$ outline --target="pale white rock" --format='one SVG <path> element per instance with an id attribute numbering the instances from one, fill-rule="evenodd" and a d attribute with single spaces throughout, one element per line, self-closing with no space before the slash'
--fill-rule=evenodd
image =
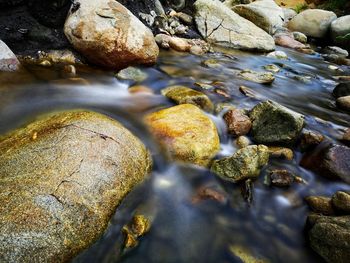
<path id="1" fill-rule="evenodd" d="M 258 27 L 253 23 L 237 14 L 224 4 L 218 0 L 197 0 L 194 5 L 195 11 L 195 21 L 200 34 L 208 41 L 223 46 L 245 50 L 270 51 L 275 50 L 275 44 L 273 38 L 263 30 Z"/>
<path id="2" fill-rule="evenodd" d="M 15 71 L 19 69 L 20 65 L 20 63 L 15 55 L 11 50 L 4 42 L 0 40 L 0 72 L 3 71 Z"/>
<path id="3" fill-rule="evenodd" d="M 309 9 L 300 13 L 291 20 L 288 24 L 288 28 L 293 31 L 297 31 L 305 34 L 310 37 L 320 38 L 325 37 L 328 32 L 332 22 L 337 18 L 336 13 L 328 11 L 319 9 Z"/>
<path id="4" fill-rule="evenodd" d="M 256 1 L 246 5 L 238 5 L 234 6 L 232 10 L 241 16 L 249 20 L 259 27 L 266 31 L 266 32 L 270 34 L 274 34 L 277 28 L 282 27 L 284 19 L 284 14 L 283 9 L 276 4 L 274 0 L 262 0 L 260 1 Z"/>
<path id="5" fill-rule="evenodd" d="M 80 7 L 76 10 L 71 10 L 65 22 L 64 31 L 68 39 L 75 49 L 80 52 L 91 62 L 95 64 L 110 68 L 122 68 L 136 64 L 150 64 L 155 62 L 159 52 L 158 46 L 155 42 L 152 32 L 126 8 L 116 1 L 110 0 L 85 0 L 80 2 Z"/>
<path id="6" fill-rule="evenodd" d="M 343 37 L 348 34 L 350 34 L 350 15 L 346 15 L 348 16 L 344 16 L 340 17 L 332 22 L 331 27 L 331 32 L 332 38 L 335 43 L 339 43 L 346 44 L 350 45 L 350 40 L 345 41 L 340 38 Z"/>

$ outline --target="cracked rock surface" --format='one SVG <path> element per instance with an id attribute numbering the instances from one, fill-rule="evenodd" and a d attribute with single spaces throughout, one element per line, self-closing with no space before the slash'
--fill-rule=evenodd
<path id="1" fill-rule="evenodd" d="M 258 27 L 253 23 L 237 14 L 224 4 L 218 0 L 197 0 L 194 5 L 195 9 L 195 21 L 198 29 L 202 36 L 209 41 L 219 45 L 245 50 L 267 51 L 271 51 L 275 49 L 275 43 L 272 37 L 262 29 Z"/>
<path id="2" fill-rule="evenodd" d="M 69 111 L 46 116 L 1 138 L 0 145 L 0 262 L 65 262 L 90 245 L 102 234 L 117 206 L 131 189 L 145 178 L 151 168 L 151 160 L 148 152 L 143 144 L 129 131 L 116 121 L 97 113 L 86 111 Z"/>

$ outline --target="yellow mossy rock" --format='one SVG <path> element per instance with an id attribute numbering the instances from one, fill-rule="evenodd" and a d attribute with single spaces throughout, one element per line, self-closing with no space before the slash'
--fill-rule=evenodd
<path id="1" fill-rule="evenodd" d="M 145 121 L 154 135 L 160 142 L 162 146 L 168 150 L 174 159 L 199 165 L 204 166 L 208 165 L 210 161 L 220 149 L 220 145 L 219 136 L 214 122 L 197 107 L 191 104 L 183 104 L 176 106 L 152 113 L 145 117 Z"/>

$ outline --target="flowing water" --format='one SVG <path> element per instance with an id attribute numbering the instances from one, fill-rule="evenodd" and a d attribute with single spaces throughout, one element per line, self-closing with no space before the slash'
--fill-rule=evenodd
<path id="1" fill-rule="evenodd" d="M 264 262 L 319 262 L 323 261 L 307 246 L 304 230 L 305 220 L 309 211 L 302 199 L 306 196 L 320 194 L 329 196 L 337 190 L 350 190 L 348 185 L 323 179 L 299 166 L 301 155 L 296 149 L 293 161 L 273 159 L 254 183 L 253 202 L 249 205 L 242 196 L 241 186 L 226 182 L 216 177 L 207 170 L 189 165 L 182 165 L 167 161 L 143 125 L 141 120 L 146 113 L 174 105 L 158 92 L 167 85 L 182 84 L 203 91 L 215 102 L 229 102 L 240 108 L 250 109 L 260 101 L 270 99 L 306 115 L 307 128 L 320 132 L 335 142 L 350 123 L 350 115 L 337 109 L 331 92 L 336 84 L 332 75 L 350 75 L 350 68 L 342 67 L 343 73 L 329 70 L 328 65 L 319 55 L 307 55 L 282 48 L 288 55 L 290 60 L 279 60 L 261 55 L 235 51 L 221 50 L 202 56 L 197 56 L 167 51 L 162 52 L 156 66 L 142 69 L 149 75 L 141 84 L 154 89 L 154 94 L 129 94 L 128 89 L 132 82 L 118 80 L 113 73 L 79 66 L 75 79 L 65 78 L 60 68 L 28 67 L 26 73 L 0 74 L 0 135 L 29 121 L 39 114 L 63 109 L 86 108 L 104 113 L 120 121 L 142 140 L 152 151 L 155 164 L 151 178 L 131 192 L 117 210 L 106 232 L 96 243 L 72 261 L 77 262 L 241 262 L 237 255 L 246 252 Z M 134 214 L 142 214 L 151 219 L 152 225 L 149 233 L 142 237 L 138 246 L 133 249 L 123 249 L 121 245 L 123 238 L 121 227 L 129 222 Z M 261 85 L 233 77 L 236 70 L 248 69 L 262 71 L 266 64 L 274 64 L 282 67 L 272 85 Z M 273 188 L 264 184 L 265 171 L 272 168 L 286 168 L 304 179 L 307 184 L 295 184 L 289 188 Z M 209 115 L 217 123 L 222 145 L 221 156 L 231 155 L 236 149 L 233 140 L 226 135 L 225 126 L 220 116 Z M 220 196 L 219 200 L 199 200 L 198 193 L 205 188 L 214 189 Z M 249 88 L 251 96 L 245 96 L 239 90 L 241 84 Z M 205 84 L 211 84 L 214 88 L 204 89 Z M 212 66 L 207 66 L 210 58 Z"/>

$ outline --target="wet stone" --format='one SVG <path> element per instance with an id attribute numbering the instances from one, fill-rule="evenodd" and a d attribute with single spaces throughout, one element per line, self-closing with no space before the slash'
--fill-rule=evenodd
<path id="1" fill-rule="evenodd" d="M 332 204 L 334 208 L 338 214 L 343 214 L 350 215 L 350 193 L 341 191 L 337 191 L 332 197 Z"/>
<path id="2" fill-rule="evenodd" d="M 309 130 L 303 130 L 301 137 L 301 139 L 300 146 L 303 151 L 306 151 L 314 148 L 318 145 L 324 140 L 324 136 L 318 132 Z"/>
<path id="3" fill-rule="evenodd" d="M 250 70 L 243 70 L 237 74 L 237 76 L 246 80 L 262 84 L 271 84 L 275 79 L 274 75 L 270 72 L 258 72 Z"/>
<path id="4" fill-rule="evenodd" d="M 333 91 L 333 96 L 336 98 L 347 96 L 349 96 L 350 94 L 350 82 L 345 82 L 337 85 Z"/>
<path id="5" fill-rule="evenodd" d="M 229 134 L 233 134 L 232 135 L 237 137 L 242 135 L 246 135 L 250 130 L 252 125 L 250 120 L 248 116 L 244 114 L 241 110 L 235 109 L 237 110 L 230 110 L 225 113 L 223 117 L 223 118 L 226 123 L 228 130 Z"/>
<path id="6" fill-rule="evenodd" d="M 294 155 L 292 150 L 289 148 L 273 146 L 272 145 L 269 149 L 270 157 L 283 159 L 290 160 L 288 161 L 293 160 Z"/>
<path id="7" fill-rule="evenodd" d="M 235 142 L 238 147 L 241 148 L 247 147 L 247 146 L 251 144 L 251 142 L 248 137 L 244 136 L 239 136 L 236 140 Z"/>
<path id="8" fill-rule="evenodd" d="M 141 82 L 145 80 L 148 76 L 147 73 L 146 73 L 139 68 L 133 67 L 131 66 L 129 67 L 119 71 L 116 75 L 117 78 L 123 80 L 131 80 L 135 82 Z"/>
<path id="9" fill-rule="evenodd" d="M 171 86 L 161 90 L 162 95 L 172 100 L 178 104 L 192 104 L 197 106 L 208 112 L 212 112 L 214 108 L 214 106 L 208 96 L 203 93 L 187 87 L 183 86 Z"/>
<path id="10" fill-rule="evenodd" d="M 346 96 L 337 98 L 336 103 L 338 107 L 344 110 L 350 111 L 350 95 Z"/>
<path id="11" fill-rule="evenodd" d="M 269 65 L 265 65 L 264 68 L 266 70 L 274 73 L 278 73 L 280 70 L 281 69 L 277 66 L 273 64 L 267 64 Z"/>
<path id="12" fill-rule="evenodd" d="M 294 181 L 294 176 L 290 171 L 286 170 L 281 170 L 275 169 L 277 170 L 273 170 L 268 173 L 268 180 L 270 183 L 270 185 L 280 187 L 287 187 L 291 186 Z"/>
<path id="13" fill-rule="evenodd" d="M 124 244 L 125 248 L 132 248 L 137 246 L 139 242 L 139 238 L 146 234 L 150 229 L 151 225 L 150 220 L 143 215 L 135 215 L 132 219 L 130 223 L 126 225 L 122 228 L 122 232 L 124 233 L 125 237 L 125 239 Z"/>
<path id="14" fill-rule="evenodd" d="M 334 210 L 332 205 L 331 198 L 322 196 L 308 196 L 310 197 L 306 197 L 305 200 L 308 205 L 312 211 L 319 214 L 328 215 L 334 215 Z"/>

